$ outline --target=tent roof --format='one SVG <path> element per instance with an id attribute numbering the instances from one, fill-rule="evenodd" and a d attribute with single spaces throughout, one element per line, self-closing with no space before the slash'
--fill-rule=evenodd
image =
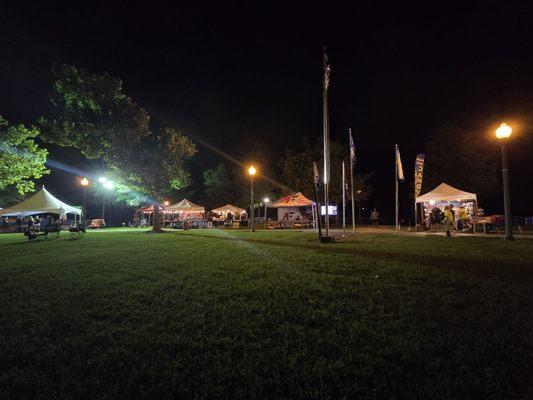
<path id="1" fill-rule="evenodd" d="M 61 201 L 48 192 L 44 187 L 42 189 L 29 198 L 16 205 L 4 209 L 0 211 L 0 215 L 7 216 L 25 216 L 46 213 L 56 214 L 67 213 L 81 215 L 81 209 L 73 207 Z"/>
<path id="2" fill-rule="evenodd" d="M 183 200 L 173 205 L 167 207 L 166 210 L 169 211 L 182 211 L 201 212 L 205 212 L 205 208 L 202 206 L 193 203 L 186 199 L 183 199 Z"/>
<path id="3" fill-rule="evenodd" d="M 245 212 L 245 210 L 236 206 L 229 204 L 227 204 L 225 205 L 212 210 L 214 212 L 224 212 L 241 213 Z"/>
<path id="4" fill-rule="evenodd" d="M 154 211 L 154 206 L 152 203 L 152 205 L 142 208 L 137 209 L 136 212 L 147 213 L 153 213 Z M 164 211 L 165 209 L 166 208 L 160 205 L 159 208 L 160 211 Z"/>
<path id="5" fill-rule="evenodd" d="M 474 200 L 478 201 L 477 200 L 477 195 L 473 193 L 462 191 L 444 183 L 441 183 L 438 187 L 431 191 L 427 193 L 416 198 L 416 202 L 419 203 L 434 201 L 436 202 L 443 201 Z"/>
<path id="6" fill-rule="evenodd" d="M 298 193 L 293 193 L 283 197 L 279 199 L 270 205 L 270 207 L 278 208 L 279 207 L 307 207 L 312 206 L 313 202 L 309 199 L 304 196 L 301 192 L 296 192 Z"/>

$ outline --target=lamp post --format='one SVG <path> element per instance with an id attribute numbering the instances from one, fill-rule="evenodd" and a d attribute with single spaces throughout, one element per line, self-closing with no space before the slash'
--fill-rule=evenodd
<path id="1" fill-rule="evenodd" d="M 87 219 L 86 214 L 86 191 L 88 186 L 90 182 L 89 181 L 86 177 L 83 177 L 80 182 L 83 188 L 83 207 L 82 211 L 83 219 L 85 220 Z"/>
<path id="2" fill-rule="evenodd" d="M 256 168 L 252 165 L 248 168 L 248 173 L 250 177 L 251 186 L 250 197 L 250 206 L 251 218 L 250 231 L 253 232 L 255 231 L 254 213 L 254 209 L 253 196 L 254 195 L 253 188 L 253 179 L 256 173 Z"/>
<path id="3" fill-rule="evenodd" d="M 268 228 L 267 223 L 267 203 L 271 202 L 270 201 L 268 197 L 266 197 L 263 199 L 264 205 L 264 211 L 265 225 L 265 229 L 267 229 Z"/>
<path id="4" fill-rule="evenodd" d="M 99 181 L 105 189 L 112 190 L 114 187 L 114 183 L 106 178 L 107 177 L 101 177 L 100 176 Z M 106 202 L 105 195 L 102 195 L 102 201 L 103 199 L 102 206 L 102 219 L 105 220 L 105 206 Z"/>
<path id="5" fill-rule="evenodd" d="M 504 202 L 505 228 L 505 239 L 509 240 L 513 240 L 511 210 L 510 200 L 509 183 L 508 158 L 507 149 L 507 141 L 512 134 L 512 128 L 505 123 L 503 123 L 496 129 L 495 134 L 500 141 L 501 145 L 502 163 L 502 170 Z"/>
<path id="6" fill-rule="evenodd" d="M 359 220 L 360 222 L 362 217 L 361 206 L 361 200 L 362 190 L 357 190 L 358 208 L 358 214 Z"/>

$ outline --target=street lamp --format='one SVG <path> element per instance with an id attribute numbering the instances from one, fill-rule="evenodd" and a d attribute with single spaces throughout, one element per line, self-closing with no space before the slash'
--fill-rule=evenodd
<path id="1" fill-rule="evenodd" d="M 265 223 L 265 229 L 267 229 L 268 228 L 267 223 L 267 203 L 271 202 L 269 201 L 271 200 L 267 197 L 266 197 L 263 199 L 265 211 L 264 213 Z"/>
<path id="2" fill-rule="evenodd" d="M 169 201 L 164 201 L 164 206 L 169 206 L 170 202 L 169 204 Z"/>
<path id="3" fill-rule="evenodd" d="M 507 148 L 507 140 L 512 136 L 512 128 L 504 122 L 496 129 L 495 134 L 500 141 L 501 145 L 502 163 L 502 171 L 504 198 L 505 229 L 505 239 L 512 240 L 514 239 L 512 231 L 511 204 L 510 206 L 509 178 Z"/>
<path id="4" fill-rule="evenodd" d="M 251 196 L 250 201 L 251 221 L 250 229 L 252 233 L 253 232 L 255 231 L 254 214 L 253 191 L 253 179 L 257 171 L 255 167 L 251 165 L 248 170 L 248 173 L 250 177 L 251 185 L 251 189 L 250 194 Z"/>
<path id="5" fill-rule="evenodd" d="M 357 195 L 358 205 L 358 213 L 359 221 L 361 221 L 362 217 L 362 207 L 361 200 L 362 190 L 360 189 L 356 191 Z"/>
<path id="6" fill-rule="evenodd" d="M 106 178 L 107 177 L 100 177 L 98 180 L 106 190 L 112 190 L 114 187 L 114 183 Z M 106 220 L 105 219 L 105 203 L 106 203 L 105 199 L 105 195 L 102 195 L 102 219 Z"/>
<path id="7" fill-rule="evenodd" d="M 84 221 L 86 218 L 86 211 L 87 210 L 86 205 L 86 192 L 87 188 L 90 183 L 90 181 L 85 177 L 83 177 L 80 181 L 81 186 L 82 184 L 83 190 L 83 208 L 82 213 Z"/>

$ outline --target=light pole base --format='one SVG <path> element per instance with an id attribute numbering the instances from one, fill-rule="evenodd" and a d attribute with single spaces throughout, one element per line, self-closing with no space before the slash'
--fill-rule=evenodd
<path id="1" fill-rule="evenodd" d="M 320 243 L 333 243 L 334 241 L 334 237 L 330 236 L 321 236 L 319 240 L 320 240 Z"/>

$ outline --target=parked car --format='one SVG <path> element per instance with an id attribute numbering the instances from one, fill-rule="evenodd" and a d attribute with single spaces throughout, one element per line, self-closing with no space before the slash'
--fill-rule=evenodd
<path id="1" fill-rule="evenodd" d="M 98 229 L 102 228 L 106 226 L 105 221 L 104 219 L 92 219 L 88 227 L 88 228 L 93 229 Z"/>

